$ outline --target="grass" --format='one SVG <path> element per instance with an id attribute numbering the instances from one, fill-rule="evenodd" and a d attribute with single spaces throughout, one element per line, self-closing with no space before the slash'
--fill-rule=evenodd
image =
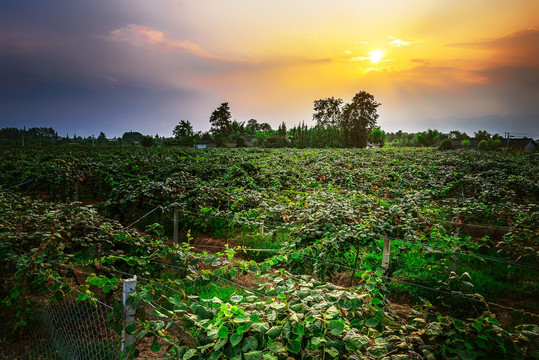
<path id="1" fill-rule="evenodd" d="M 222 301 L 227 302 L 231 296 L 236 294 L 243 295 L 245 292 L 240 288 L 235 287 L 231 285 L 225 285 L 217 283 L 209 283 L 200 281 L 196 281 L 189 284 L 190 285 L 184 288 L 185 292 L 189 295 L 197 295 L 201 301 L 210 300 L 216 297 Z"/>

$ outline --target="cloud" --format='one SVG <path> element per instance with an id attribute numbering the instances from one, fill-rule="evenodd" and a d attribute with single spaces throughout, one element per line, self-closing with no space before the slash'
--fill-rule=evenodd
<path id="1" fill-rule="evenodd" d="M 198 58 L 202 58 L 218 60 L 237 61 L 247 61 L 244 59 L 231 58 L 213 54 L 205 50 L 197 44 L 187 40 L 178 40 L 170 38 L 162 31 L 147 27 L 134 24 L 131 24 L 111 31 L 108 36 L 103 37 L 105 40 L 113 42 L 125 42 L 137 47 L 146 46 L 158 49 L 164 52 L 183 54 L 187 54 Z"/>
<path id="2" fill-rule="evenodd" d="M 494 52 L 497 55 L 493 57 L 492 62 L 503 63 L 507 65 L 535 66 L 539 66 L 539 29 L 535 28 L 530 28 L 521 31 L 515 32 L 499 38 L 472 42 L 456 43 L 447 44 L 447 46 L 461 48 L 474 49 Z"/>
<path id="3" fill-rule="evenodd" d="M 406 38 L 408 39 L 402 39 L 396 38 L 392 36 L 388 36 L 388 38 L 393 41 L 391 41 L 387 44 L 391 47 L 401 47 L 408 46 L 416 42 L 417 42 L 417 40 Z"/>

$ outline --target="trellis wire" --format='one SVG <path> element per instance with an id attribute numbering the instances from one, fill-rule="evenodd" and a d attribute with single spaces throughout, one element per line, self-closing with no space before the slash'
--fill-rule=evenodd
<path id="1" fill-rule="evenodd" d="M 51 296 L 28 296 L 28 301 L 34 317 L 28 320 L 28 324 L 24 328 L 21 336 L 24 346 L 14 347 L 12 357 L 18 359 L 81 359 L 115 359 L 119 358 L 118 337 L 114 332 L 107 327 L 106 318 L 113 308 L 97 299 L 93 301 L 76 301 L 73 295 L 80 292 L 76 291 L 70 295 L 66 295 L 62 300 L 48 301 Z M 53 278 L 52 280 L 62 285 L 67 285 L 60 280 Z"/>

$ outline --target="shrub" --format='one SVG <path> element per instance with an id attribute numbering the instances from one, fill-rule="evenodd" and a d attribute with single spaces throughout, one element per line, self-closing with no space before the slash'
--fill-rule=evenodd
<path id="1" fill-rule="evenodd" d="M 496 150 L 498 149 L 500 145 L 500 140 L 488 139 L 487 144 L 487 149 L 490 150 Z"/>
<path id="2" fill-rule="evenodd" d="M 438 147 L 438 149 L 443 151 L 450 150 L 454 150 L 454 146 L 452 141 L 449 139 L 444 139 L 440 144 Z"/>
<path id="3" fill-rule="evenodd" d="M 462 146 L 466 148 L 469 148 L 471 145 L 471 143 L 469 139 L 463 139 L 460 144 Z"/>
<path id="4" fill-rule="evenodd" d="M 155 143 L 153 137 L 149 136 L 144 136 L 141 141 L 141 145 L 145 147 L 152 147 Z"/>
<path id="5" fill-rule="evenodd" d="M 486 151 L 487 149 L 487 142 L 485 140 L 481 140 L 478 145 L 477 148 L 477 150 Z"/>

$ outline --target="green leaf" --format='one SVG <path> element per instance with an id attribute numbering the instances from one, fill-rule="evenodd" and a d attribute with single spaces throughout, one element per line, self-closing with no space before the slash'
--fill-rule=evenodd
<path id="1" fill-rule="evenodd" d="M 250 350 L 256 350 L 258 346 L 258 341 L 255 337 L 251 336 L 243 340 L 242 347 L 242 351 L 245 352 L 249 351 Z"/>
<path id="2" fill-rule="evenodd" d="M 300 323 L 294 329 L 293 327 L 292 333 L 301 336 L 303 336 L 305 332 L 305 327 L 304 325 Z"/>
<path id="3" fill-rule="evenodd" d="M 19 296 L 20 292 L 16 290 L 14 290 L 10 295 L 12 299 L 16 299 Z M 78 301 L 78 298 L 77 299 Z"/>
<path id="4" fill-rule="evenodd" d="M 266 322 L 262 322 L 264 323 L 253 323 L 251 326 L 252 330 L 256 332 L 262 333 L 266 333 L 269 329 L 269 324 Z"/>
<path id="5" fill-rule="evenodd" d="M 279 336 L 281 334 L 283 326 L 274 326 L 270 328 L 266 333 L 270 338 L 275 338 Z"/>
<path id="6" fill-rule="evenodd" d="M 326 339 L 322 337 L 312 337 L 311 340 L 310 339 L 312 345 L 316 347 L 322 343 L 325 343 L 326 341 Z"/>
<path id="7" fill-rule="evenodd" d="M 286 305 L 286 304 L 281 302 L 273 302 L 270 306 L 271 308 L 279 310 L 277 309 L 282 309 L 287 306 Z"/>
<path id="8" fill-rule="evenodd" d="M 356 351 L 360 349 L 369 344 L 370 341 L 368 337 L 364 335 L 352 335 L 354 336 L 346 337 L 344 339 L 347 348 L 352 351 Z"/>
<path id="9" fill-rule="evenodd" d="M 112 289 L 112 285 L 108 284 L 103 287 L 103 292 L 106 293 L 107 293 Z"/>
<path id="10" fill-rule="evenodd" d="M 238 303 L 242 301 L 244 297 L 240 295 L 235 295 L 231 297 L 230 296 L 230 301 L 233 303 Z"/>
<path id="11" fill-rule="evenodd" d="M 287 348 L 289 351 L 295 354 L 299 354 L 299 353 L 302 349 L 302 338 L 300 337 L 295 340 L 291 342 L 288 343 Z"/>
<path id="12" fill-rule="evenodd" d="M 78 301 L 82 301 L 86 300 L 89 296 L 88 294 L 82 293 L 78 293 L 76 300 Z"/>
<path id="13" fill-rule="evenodd" d="M 343 333 L 345 325 L 343 321 L 341 320 L 332 320 L 329 325 L 329 330 L 331 334 L 337 336 Z"/>
<path id="14" fill-rule="evenodd" d="M 156 352 L 160 351 L 160 350 L 162 346 L 159 342 L 155 341 L 151 344 L 150 349 L 152 352 Z"/>
<path id="15" fill-rule="evenodd" d="M 465 324 L 461 321 L 457 319 L 454 319 L 453 321 L 455 329 L 459 330 L 460 331 L 465 331 Z"/>
<path id="16" fill-rule="evenodd" d="M 243 355 L 245 360 L 261 360 L 262 358 L 262 352 L 260 351 L 251 351 L 253 352 L 244 353 Z"/>
<path id="17" fill-rule="evenodd" d="M 197 354 L 197 350 L 195 349 L 188 349 L 183 356 L 182 360 L 188 360 L 196 356 Z"/>
<path id="18" fill-rule="evenodd" d="M 230 341 L 231 345 L 234 347 L 240 343 L 243 338 L 243 334 L 233 334 L 232 336 L 231 334 Z"/>
<path id="19" fill-rule="evenodd" d="M 218 350 L 222 348 L 228 341 L 228 337 L 224 337 L 226 338 L 221 338 L 216 342 L 214 346 L 214 350 Z"/>
<path id="20" fill-rule="evenodd" d="M 382 299 L 381 301 L 379 298 L 374 297 L 373 299 L 372 297 L 371 303 L 374 305 L 383 305 Z"/>
<path id="21" fill-rule="evenodd" d="M 368 354 L 374 358 L 381 358 L 385 356 L 388 352 L 387 348 L 384 346 L 372 346 L 368 348 L 367 349 Z"/>
<path id="22" fill-rule="evenodd" d="M 376 327 L 379 323 L 379 322 L 378 318 L 374 317 L 372 317 L 365 322 L 365 326 L 372 328 Z"/>
<path id="23" fill-rule="evenodd" d="M 251 314 L 251 318 L 250 316 L 252 322 L 254 323 L 258 323 L 259 321 L 259 315 L 255 314 Z"/>
<path id="24" fill-rule="evenodd" d="M 482 325 L 475 322 L 471 324 L 473 328 L 474 327 L 477 331 L 481 331 L 483 329 Z"/>
<path id="25" fill-rule="evenodd" d="M 127 334 L 132 335 L 136 330 L 136 323 L 134 323 L 127 325 L 125 329 L 127 333 Z"/>
<path id="26" fill-rule="evenodd" d="M 434 336 L 441 335 L 443 331 L 440 323 L 434 322 L 436 323 L 431 323 L 428 327 L 425 332 L 426 335 L 430 336 Z"/>
<path id="27" fill-rule="evenodd" d="M 136 339 L 140 339 L 147 335 L 149 331 L 148 329 L 144 329 L 138 333 L 136 337 L 138 338 Z"/>
<path id="28" fill-rule="evenodd" d="M 286 352 L 286 348 L 285 348 L 283 343 L 278 341 L 274 342 L 272 342 L 269 348 L 270 352 L 275 353 L 281 353 Z"/>
<path id="29" fill-rule="evenodd" d="M 330 348 L 325 348 L 324 351 L 329 354 L 332 358 L 338 358 L 339 354 L 338 350 L 333 347 L 328 347 Z"/>
<path id="30" fill-rule="evenodd" d="M 225 338 L 227 337 L 229 333 L 229 328 L 223 325 L 219 328 L 217 335 L 221 338 Z"/>

